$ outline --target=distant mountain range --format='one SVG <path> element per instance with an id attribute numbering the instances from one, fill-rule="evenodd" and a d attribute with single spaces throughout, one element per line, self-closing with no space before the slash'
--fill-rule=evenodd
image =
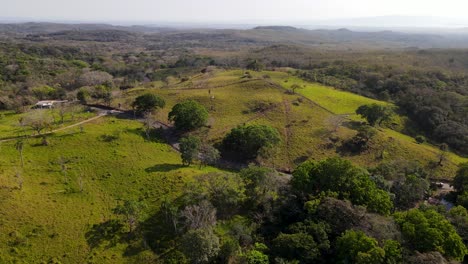
<path id="1" fill-rule="evenodd" d="M 308 29 L 304 27 L 282 26 L 258 26 L 247 29 L 174 28 L 168 27 L 142 26 L 120 26 L 105 24 L 76 24 L 54 23 L 31 23 L 7 24 L 0 24 L 0 36 L 18 38 L 33 41 L 61 40 L 110 42 L 127 41 L 147 41 L 183 44 L 185 40 L 191 46 L 201 47 L 218 44 L 222 46 L 228 46 L 233 43 L 240 45 L 266 45 L 282 43 L 316 47 L 347 48 L 370 48 L 374 49 L 391 48 L 468 48 L 468 28 L 451 29 L 453 31 L 419 33 L 413 32 L 401 32 L 390 30 L 358 30 L 350 28 L 326 28 Z"/>

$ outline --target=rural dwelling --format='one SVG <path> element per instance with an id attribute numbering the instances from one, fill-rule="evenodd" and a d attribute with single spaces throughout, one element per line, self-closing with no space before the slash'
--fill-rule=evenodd
<path id="1" fill-rule="evenodd" d="M 61 104 L 67 103 L 69 101 L 65 100 L 61 101 L 57 100 L 43 100 L 45 101 L 41 101 L 37 102 L 33 108 L 38 109 L 50 109 L 55 107 L 56 105 Z"/>

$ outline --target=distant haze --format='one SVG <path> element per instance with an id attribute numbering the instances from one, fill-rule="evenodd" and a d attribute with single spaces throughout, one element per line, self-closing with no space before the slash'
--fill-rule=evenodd
<path id="1" fill-rule="evenodd" d="M 468 27 L 468 20 L 465 15 L 468 8 L 468 0 L 393 0 L 389 1 L 375 0 L 240 0 L 233 1 L 213 0 L 64 0 L 0 0 L 0 20 L 7 21 L 36 21 L 91 22 L 149 23 L 196 23 L 245 24 L 336 25 L 396 27 Z"/>

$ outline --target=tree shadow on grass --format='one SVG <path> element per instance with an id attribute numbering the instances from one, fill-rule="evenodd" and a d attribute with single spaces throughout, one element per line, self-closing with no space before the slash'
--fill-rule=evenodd
<path id="1" fill-rule="evenodd" d="M 146 168 L 145 171 L 148 172 L 168 172 L 174 170 L 180 169 L 185 167 L 184 165 L 180 164 L 169 164 L 165 163 L 163 164 L 158 164 L 151 167 Z"/>
<path id="2" fill-rule="evenodd" d="M 134 129 L 126 129 L 126 132 L 134 134 L 140 136 L 146 140 L 151 142 L 162 143 L 167 143 L 167 141 L 165 139 L 164 134 L 162 129 L 151 129 L 149 135 L 149 140 L 143 128 L 136 128 Z"/>
<path id="3" fill-rule="evenodd" d="M 121 239 L 125 233 L 124 234 L 123 228 L 123 224 L 119 221 L 114 219 L 98 224 L 94 224 L 88 232 L 86 232 L 85 237 L 88 244 L 91 248 L 95 248 L 101 245 L 105 244 L 106 248 L 110 248 L 116 245 Z"/>

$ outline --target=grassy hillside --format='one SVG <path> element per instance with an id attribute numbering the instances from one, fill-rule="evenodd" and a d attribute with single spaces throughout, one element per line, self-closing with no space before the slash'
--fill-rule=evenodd
<path id="1" fill-rule="evenodd" d="M 133 200 L 142 201 L 146 206 L 142 216 L 143 220 L 148 217 L 144 212 L 154 212 L 163 200 L 176 197 L 181 187 L 195 175 L 215 170 L 211 168 L 202 169 L 182 167 L 179 155 L 167 145 L 162 143 L 145 141 L 140 130 L 142 125 L 138 122 L 109 117 L 105 117 L 85 125 L 82 134 L 77 127 L 49 137 L 50 146 L 40 146 L 40 139 L 29 139 L 24 146 L 24 154 L 25 166 L 21 169 L 19 152 L 14 147 L 14 142 L 2 143 L 0 159 L 0 192 L 2 212 L 0 227 L 0 248 L 1 264 L 22 260 L 18 263 L 48 263 L 51 255 L 63 263 L 116 263 L 121 263 L 124 259 L 137 261 L 140 256 L 150 252 L 141 253 L 137 250 L 135 255 L 130 254 L 125 236 L 113 246 L 104 237 L 101 244 L 95 245 L 95 241 L 85 235 L 96 225 L 118 217 L 111 211 L 122 200 Z M 124 257 L 124 252 L 130 256 Z"/>
<path id="2" fill-rule="evenodd" d="M 449 153 L 446 165 L 434 167 L 430 165 L 439 158 L 440 152 L 437 147 L 427 144 L 417 144 L 413 138 L 389 129 L 380 129 L 369 150 L 358 155 L 340 152 L 337 145 L 330 145 L 330 136 L 337 134 L 341 141 L 345 141 L 357 133 L 352 121 L 364 121 L 353 112 L 361 105 L 373 103 L 388 105 L 388 103 L 368 98 L 315 83 L 306 82 L 285 71 L 276 71 L 250 72 L 246 74 L 241 70 L 216 70 L 208 73 L 195 75 L 183 82 L 179 80 L 168 86 L 148 89 L 165 98 L 168 104 L 158 115 L 161 120 L 167 121 L 167 114 L 173 105 L 185 99 L 193 99 L 203 103 L 210 113 L 209 127 L 198 133 L 202 138 L 213 143 L 220 142 L 225 134 L 232 128 L 245 123 L 268 124 L 278 129 L 282 137 L 279 147 L 272 155 L 271 159 L 262 162 L 283 170 L 293 169 L 297 164 L 307 159 L 321 159 L 341 155 L 362 166 L 371 167 L 383 162 L 389 162 L 397 160 L 415 160 L 432 171 L 431 177 L 448 179 L 453 177 L 457 165 L 467 159 Z M 126 102 L 128 107 L 133 98 L 147 90 L 143 89 L 135 89 L 126 92 L 120 102 Z M 287 92 L 295 84 L 299 85 L 295 95 Z M 335 132 L 333 128 L 337 118 L 341 120 L 342 124 Z M 383 159 L 381 152 L 385 152 Z"/>

